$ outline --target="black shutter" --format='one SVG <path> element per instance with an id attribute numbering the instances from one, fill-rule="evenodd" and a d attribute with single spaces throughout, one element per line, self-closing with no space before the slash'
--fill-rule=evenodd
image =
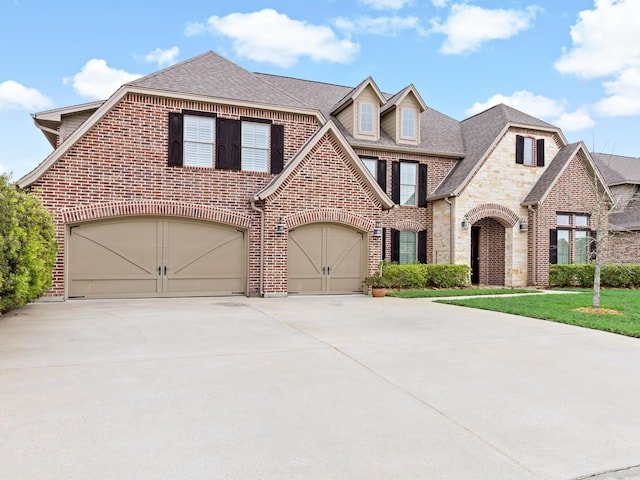
<path id="1" fill-rule="evenodd" d="M 183 166 L 183 113 L 169 112 L 168 139 L 168 166 Z"/>
<path id="2" fill-rule="evenodd" d="M 280 173 L 282 171 L 284 162 L 284 125 L 273 124 L 271 127 L 271 173 L 276 174 Z"/>
<path id="3" fill-rule="evenodd" d="M 557 256 L 558 252 L 557 243 L 557 229 L 550 229 L 549 253 L 549 264 L 557 264 Z"/>
<path id="4" fill-rule="evenodd" d="M 427 230 L 422 230 L 417 233 L 417 250 L 418 248 L 417 257 L 418 263 L 427 264 Z"/>
<path id="5" fill-rule="evenodd" d="M 545 165 L 544 139 L 538 139 L 536 142 L 536 154 L 537 166 L 542 167 Z"/>
<path id="6" fill-rule="evenodd" d="M 400 257 L 400 231 L 395 229 L 391 229 L 391 262 L 399 263 Z"/>
<path id="7" fill-rule="evenodd" d="M 382 260 L 385 260 L 386 258 L 386 237 L 387 229 L 388 228 L 384 227 L 382 229 Z"/>
<path id="8" fill-rule="evenodd" d="M 418 207 L 427 207 L 427 191 L 428 193 L 427 184 L 427 164 L 420 164 L 418 168 L 419 168 L 418 174 Z"/>
<path id="9" fill-rule="evenodd" d="M 397 161 L 392 161 L 392 201 L 396 204 L 400 204 L 400 163 Z"/>
<path id="10" fill-rule="evenodd" d="M 377 181 L 382 190 L 386 193 L 387 173 L 387 164 L 386 160 L 377 160 Z"/>
<path id="11" fill-rule="evenodd" d="M 217 134 L 216 139 L 216 168 L 234 170 L 241 170 L 241 121 L 237 120 L 218 118 L 216 125 Z"/>
<path id="12" fill-rule="evenodd" d="M 516 135 L 516 164 L 524 164 L 524 137 L 519 135 Z"/>

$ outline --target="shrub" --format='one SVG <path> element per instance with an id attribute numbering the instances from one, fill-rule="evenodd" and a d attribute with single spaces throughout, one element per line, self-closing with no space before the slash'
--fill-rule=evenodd
<path id="1" fill-rule="evenodd" d="M 553 264 L 549 266 L 549 286 L 565 287 L 576 286 L 591 288 L 593 286 L 594 274 L 595 268 L 593 264 L 583 264 L 577 265 L 573 264 L 563 265 L 557 265 Z M 604 264 L 601 270 L 601 285 L 616 288 L 635 288 L 640 287 L 640 265 L 622 264 Z"/>
<path id="2" fill-rule="evenodd" d="M 55 227 L 49 214 L 35 195 L 17 189 L 5 175 L 0 175 L 0 313 L 21 306 L 38 297 L 51 286 L 52 280 L 51 273 L 56 260 L 57 246 L 55 239 Z"/>
<path id="3" fill-rule="evenodd" d="M 379 269 L 379 273 L 367 279 L 365 283 L 369 285 L 378 284 L 383 284 L 391 288 L 404 289 L 432 287 L 441 288 L 464 287 L 470 285 L 470 268 L 465 265 L 437 264 L 405 264 L 401 265 L 383 262 Z"/>

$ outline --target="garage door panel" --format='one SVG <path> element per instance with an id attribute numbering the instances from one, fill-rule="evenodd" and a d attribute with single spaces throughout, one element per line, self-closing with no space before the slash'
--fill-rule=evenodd
<path id="1" fill-rule="evenodd" d="M 244 293 L 246 288 L 245 265 L 245 244 L 243 232 L 231 227 L 206 222 L 167 218 L 136 217 L 83 224 L 71 227 L 69 235 L 69 297 L 120 298 L 130 297 L 215 295 L 237 293 Z"/>
<path id="2" fill-rule="evenodd" d="M 291 231 L 289 239 L 289 280 L 288 290 L 292 293 L 347 293 L 362 292 L 363 267 L 365 247 L 364 235 L 356 230 L 338 225 L 318 223 L 304 226 Z"/>

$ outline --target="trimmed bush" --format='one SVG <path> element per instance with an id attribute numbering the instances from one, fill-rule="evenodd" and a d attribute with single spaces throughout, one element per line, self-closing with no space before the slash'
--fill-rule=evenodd
<path id="1" fill-rule="evenodd" d="M 464 287 L 470 285 L 470 268 L 465 265 L 437 264 L 409 264 L 399 265 L 385 262 L 381 265 L 383 281 L 391 288 L 402 289 L 412 289 L 429 287 L 442 288 Z"/>
<path id="2" fill-rule="evenodd" d="M 593 264 L 584 264 L 576 265 L 574 264 L 562 265 L 553 264 L 549 266 L 549 286 L 566 287 L 576 286 L 589 288 L 593 287 L 594 273 L 595 268 Z M 624 264 L 603 264 L 601 271 L 601 285 L 616 288 L 636 288 L 640 287 L 640 265 Z"/>
<path id="3" fill-rule="evenodd" d="M 37 196 L 20 190 L 9 182 L 8 176 L 0 175 L 0 313 L 19 307 L 37 298 L 52 285 L 52 271 L 56 260 L 57 246 L 53 221 Z"/>

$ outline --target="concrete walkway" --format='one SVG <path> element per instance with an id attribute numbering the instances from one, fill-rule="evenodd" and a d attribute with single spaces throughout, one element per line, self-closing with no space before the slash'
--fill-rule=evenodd
<path id="1" fill-rule="evenodd" d="M 0 317 L 0 476 L 3 480 L 48 479 L 485 479 L 636 479 L 640 462 L 640 340 L 543 321 L 416 300 L 328 296 L 278 299 L 212 298 L 109 301 L 78 301 L 31 305 Z"/>

